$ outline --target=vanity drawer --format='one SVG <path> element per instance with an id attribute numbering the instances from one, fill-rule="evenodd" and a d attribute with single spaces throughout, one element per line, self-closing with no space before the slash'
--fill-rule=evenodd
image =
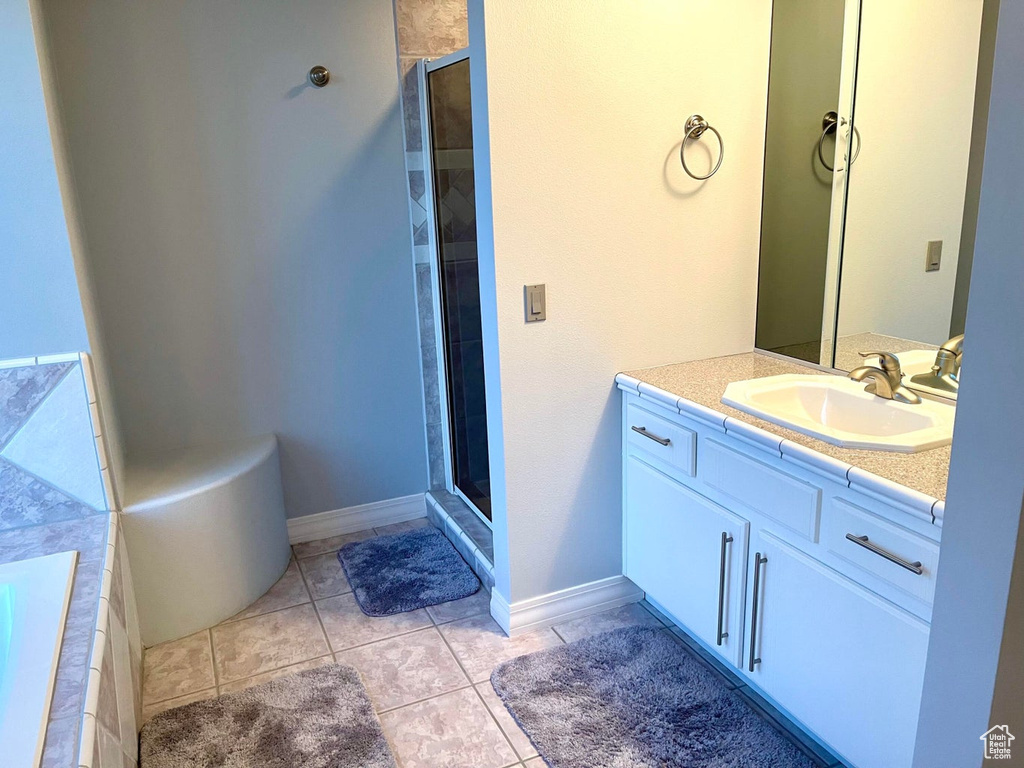
<path id="1" fill-rule="evenodd" d="M 694 477 L 696 473 L 696 432 L 634 403 L 628 403 L 626 407 L 626 417 L 624 425 L 624 441 L 628 448 L 639 450 L 645 453 L 647 458 L 671 468 L 679 470 L 689 477 Z"/>
<path id="2" fill-rule="evenodd" d="M 931 606 L 933 600 L 939 552 L 938 544 L 886 520 L 841 498 L 832 501 L 824 534 L 825 543 L 829 552 L 854 565 L 860 571 L 872 575 Z M 852 571 L 847 574 L 857 580 L 858 572 Z M 864 585 L 872 588 L 870 582 Z"/>
<path id="3" fill-rule="evenodd" d="M 771 464 L 772 458 L 765 453 L 763 460 L 743 453 L 716 439 L 710 438 L 702 443 L 701 478 L 706 485 L 799 534 L 812 542 L 817 542 L 823 490 L 818 486 Z"/>

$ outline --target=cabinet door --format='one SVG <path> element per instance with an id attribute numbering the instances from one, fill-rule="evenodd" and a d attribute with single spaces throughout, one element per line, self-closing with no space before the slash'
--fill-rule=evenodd
<path id="1" fill-rule="evenodd" d="M 908 768 L 911 763 L 921 697 L 928 638 L 928 625 L 764 531 L 752 539 L 751 568 L 758 567 L 757 595 L 750 598 L 758 613 L 753 656 L 758 659 L 750 678 L 857 768 Z M 758 553 L 764 560 L 757 567 Z"/>
<path id="2" fill-rule="evenodd" d="M 633 456 L 628 456 L 626 471 L 624 561 L 626 575 L 693 633 L 732 664 L 739 664 L 742 650 L 743 605 L 746 551 L 749 523 L 677 482 Z M 720 615 L 722 638 L 718 634 Z"/>

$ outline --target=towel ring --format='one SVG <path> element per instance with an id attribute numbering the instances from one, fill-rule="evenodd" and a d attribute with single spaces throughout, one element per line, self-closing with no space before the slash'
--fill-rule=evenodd
<path id="1" fill-rule="evenodd" d="M 724 158 L 724 142 L 719 131 L 711 125 L 700 114 L 693 114 L 687 120 L 684 126 L 685 134 L 680 147 L 680 158 L 684 171 L 693 179 L 702 181 L 708 179 L 718 171 Z M 717 138 L 720 145 L 720 155 L 717 162 L 709 173 L 702 176 L 694 174 L 688 167 L 685 158 L 685 150 L 686 142 L 690 139 L 699 140 L 706 130 L 713 132 Z"/>
<path id="2" fill-rule="evenodd" d="M 829 172 L 835 172 L 835 169 L 829 165 L 825 159 L 823 152 L 823 142 L 826 136 L 831 132 L 837 129 L 840 123 L 838 115 L 835 111 L 828 111 L 823 115 L 822 122 L 822 126 L 823 130 L 818 142 L 818 156 L 821 163 Z M 861 137 L 855 125 L 853 131 L 856 142 L 856 146 L 850 162 L 851 167 L 859 156 L 862 145 Z M 844 118 L 842 125 L 847 124 Z M 840 168 L 839 173 L 846 169 Z"/>

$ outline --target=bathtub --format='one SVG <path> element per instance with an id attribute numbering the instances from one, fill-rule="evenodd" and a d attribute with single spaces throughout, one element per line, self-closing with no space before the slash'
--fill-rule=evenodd
<path id="1" fill-rule="evenodd" d="M 36 768 L 40 761 L 77 556 L 77 552 L 65 552 L 43 557 L 0 565 L 0 739 L 4 768 Z"/>

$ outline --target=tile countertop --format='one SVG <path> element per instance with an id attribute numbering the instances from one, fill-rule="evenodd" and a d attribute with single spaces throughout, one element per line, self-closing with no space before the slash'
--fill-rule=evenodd
<path id="1" fill-rule="evenodd" d="M 629 377 L 678 397 L 686 399 L 843 462 L 937 500 L 944 500 L 950 459 L 950 446 L 911 454 L 843 448 L 768 422 L 723 404 L 721 399 L 727 385 L 732 382 L 784 374 L 807 374 L 832 375 L 806 366 L 751 352 L 742 354 L 624 372 Z"/>

